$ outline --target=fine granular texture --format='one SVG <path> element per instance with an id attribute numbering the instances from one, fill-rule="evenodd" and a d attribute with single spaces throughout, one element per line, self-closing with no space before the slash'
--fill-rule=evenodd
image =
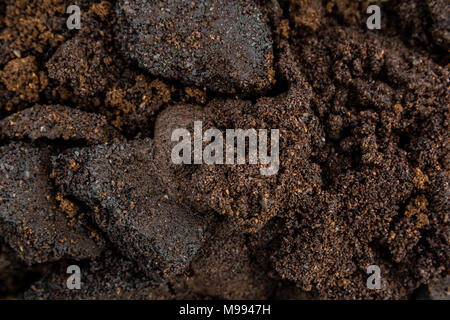
<path id="1" fill-rule="evenodd" d="M 163 111 L 158 118 L 155 127 L 155 144 L 158 164 L 166 175 L 164 180 L 177 198 L 181 198 L 201 211 L 207 208 L 221 214 L 231 216 L 247 228 L 257 230 L 276 215 L 283 215 L 284 209 L 294 205 L 311 203 L 313 194 L 318 191 L 321 183 L 320 168 L 308 160 L 319 151 L 311 147 L 312 142 L 319 146 L 323 144 L 325 139 L 318 120 L 308 105 L 312 93 L 309 87 L 295 86 L 288 93 L 274 98 L 260 98 L 255 105 L 249 101 L 233 100 L 213 100 L 205 108 L 189 105 L 172 106 Z M 261 176 L 259 167 L 243 165 L 228 166 L 218 165 L 176 166 L 171 161 L 171 151 L 175 142 L 170 141 L 172 131 L 178 127 L 186 128 L 192 130 L 195 121 L 202 121 L 204 130 L 211 127 L 248 129 L 253 127 L 264 128 L 279 128 L 281 137 L 280 146 L 281 151 L 280 160 L 282 167 L 287 166 L 290 171 L 280 172 L 277 176 L 265 177 Z M 291 190 L 294 183 L 295 189 Z"/>
<path id="2" fill-rule="evenodd" d="M 26 265 L 19 257 L 15 255 L 13 250 L 7 245 L 1 242 L 0 247 L 0 294 L 2 297 L 11 298 L 23 291 L 28 290 L 30 283 L 39 280 L 49 270 L 50 266 L 46 264 L 31 266 Z"/>
<path id="3" fill-rule="evenodd" d="M 0 121 L 1 134 L 3 138 L 16 139 L 29 139 L 33 141 L 43 138 L 51 140 L 82 141 L 88 144 L 99 144 L 121 138 L 120 134 L 112 127 L 108 124 L 105 118 L 96 114 L 91 114 L 67 107 L 58 105 L 48 106 L 41 106 L 37 105 L 33 107 L 14 114 Z"/>
<path id="4" fill-rule="evenodd" d="M 190 280 L 190 285 L 195 292 L 205 294 L 223 299 L 267 299 L 274 291 L 274 280 L 266 276 L 264 270 L 264 261 L 265 257 L 262 255 L 257 258 L 260 261 L 254 261 L 251 252 L 251 247 L 246 245 L 246 239 L 245 235 L 240 228 L 230 227 L 228 221 L 225 226 L 220 223 L 216 228 L 217 230 L 198 254 L 191 265 L 193 276 Z"/>
<path id="5" fill-rule="evenodd" d="M 3 70 L 0 74 L 1 79 L 8 90 L 17 94 L 21 100 L 31 102 L 37 102 L 39 98 L 39 93 L 46 87 L 48 80 L 46 76 L 42 71 L 38 71 L 35 57 L 29 56 L 25 58 L 12 60 L 6 64 Z"/>
<path id="6" fill-rule="evenodd" d="M 174 88 L 158 79 L 153 80 L 146 76 L 135 72 L 128 71 L 123 74 L 121 78 L 106 94 L 105 104 L 107 117 L 110 121 L 112 125 L 121 131 L 127 136 L 132 136 L 138 133 L 143 133 L 148 136 L 152 131 L 158 113 L 172 98 Z"/>
<path id="7" fill-rule="evenodd" d="M 0 229 L 7 242 L 17 253 L 22 260 L 29 264 L 58 260 L 65 257 L 81 258 L 96 257 L 102 250 L 91 237 L 90 233 L 82 226 L 75 222 L 72 227 L 68 225 L 69 220 L 64 216 L 72 214 L 73 219 L 77 219 L 74 207 L 68 208 L 65 213 L 62 204 L 58 207 L 48 176 L 48 168 L 50 153 L 46 148 L 38 148 L 22 144 L 12 144 L 1 147 L 0 178 Z"/>
<path id="8" fill-rule="evenodd" d="M 107 300 L 112 299 L 116 300 L 125 299 L 150 299 L 155 300 L 168 299 L 172 299 L 176 298 L 167 283 L 155 283 L 148 278 L 141 274 L 135 264 L 111 251 L 106 251 L 101 257 L 81 266 L 84 270 L 83 285 L 83 290 L 67 290 L 66 283 L 67 278 L 65 273 L 67 267 L 64 263 L 54 266 L 54 271 L 49 273 L 25 292 L 25 299 L 45 299 L 66 300 L 70 299 Z M 112 264 L 117 268 L 111 269 Z M 194 298 L 194 295 L 188 296 L 190 298 Z"/>
<path id="9" fill-rule="evenodd" d="M 188 2 L 177 0 L 149 1 L 124 0 L 118 1 L 117 12 L 124 17 L 117 31 L 127 54 L 138 61 L 140 65 L 154 75 L 206 87 L 213 91 L 230 93 L 238 91 L 247 93 L 269 89 L 274 79 L 272 42 L 269 29 L 258 7 L 252 1 L 232 0 L 197 0 Z M 128 36 L 128 30 L 132 30 Z"/>
<path id="10" fill-rule="evenodd" d="M 0 0 L 0 297 L 42 299 L 449 299 L 450 237 L 449 168 L 450 6 L 447 0 L 400 0 L 376 1 L 328 0 L 73 0 L 20 1 Z M 214 128 L 225 138 L 229 129 L 279 130 L 279 164 L 274 175 L 262 176 L 263 164 L 174 163 L 174 149 L 181 143 L 172 136 L 177 128 L 189 133 L 191 161 L 209 145 L 205 133 Z M 80 290 L 67 290 L 67 267 L 71 265 L 81 266 L 83 281 Z M 370 3 L 381 7 L 381 29 L 368 30 L 366 9 Z M 69 4 L 80 6 L 81 29 L 68 30 L 66 9 Z M 368 266 L 378 266 L 381 272 L 381 290 L 368 288 Z M 245 150 L 250 150 L 250 139 L 245 141 Z"/>
<path id="11" fill-rule="evenodd" d="M 62 85 L 69 86 L 77 96 L 83 97 L 96 95 L 113 82 L 118 68 L 114 64 L 115 60 L 108 54 L 103 41 L 77 36 L 65 42 L 65 43 L 58 48 L 53 56 L 47 63 L 48 74 L 50 78 L 57 80 Z"/>
<path id="12" fill-rule="evenodd" d="M 95 147 L 74 151 L 60 156 L 54 160 L 56 183 L 64 194 L 73 196 L 87 204 L 92 210 L 93 218 L 114 244 L 122 251 L 124 255 L 137 262 L 139 266 L 151 276 L 156 272 L 165 277 L 183 272 L 201 245 L 207 222 L 203 217 L 182 208 L 170 201 L 157 177 L 151 140 L 146 139 L 127 144 L 100 145 Z"/>

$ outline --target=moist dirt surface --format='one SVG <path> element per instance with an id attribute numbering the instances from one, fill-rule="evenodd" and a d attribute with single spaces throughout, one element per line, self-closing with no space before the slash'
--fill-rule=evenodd
<path id="1" fill-rule="evenodd" d="M 341 0 L 116 0 L 103 1 L 73 0 L 0 0 L 0 298 L 58 299 L 449 299 L 450 238 L 449 169 L 450 4 L 448 0 L 392 0 L 376 2 Z M 202 121 L 203 129 L 279 129 L 279 170 L 275 175 L 262 176 L 258 165 L 173 164 L 171 133 L 179 127 L 193 131 L 195 121 Z M 66 289 L 67 266 L 78 265 L 82 271 L 82 290 Z M 366 7 L 377 3 L 381 9 L 381 30 L 368 30 Z M 81 29 L 69 30 L 66 25 L 68 5 L 80 6 Z M 381 290 L 367 288 L 367 267 L 377 265 L 381 272 Z"/>

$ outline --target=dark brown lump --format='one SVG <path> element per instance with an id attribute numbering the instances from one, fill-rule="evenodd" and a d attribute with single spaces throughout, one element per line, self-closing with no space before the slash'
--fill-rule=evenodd
<path id="1" fill-rule="evenodd" d="M 24 299 L 41 300 L 142 300 L 153 300 L 172 299 L 176 298 L 167 283 L 156 283 L 141 273 L 135 263 L 117 254 L 113 251 L 107 250 L 101 257 L 88 261 L 78 262 L 82 273 L 82 285 L 80 290 L 68 290 L 66 285 L 67 277 L 67 263 L 59 263 L 55 266 L 53 272 L 49 272 L 43 277 L 32 285 L 24 294 Z M 188 297 L 192 299 L 196 296 L 187 292 Z"/>
<path id="2" fill-rule="evenodd" d="M 172 100 L 173 87 L 162 81 L 157 79 L 152 79 L 142 74 L 137 74 L 134 72 L 126 72 L 117 83 L 116 83 L 107 91 L 105 101 L 106 108 L 105 112 L 112 125 L 129 136 L 134 135 L 139 132 L 150 135 L 158 112 L 167 104 Z"/>
<path id="3" fill-rule="evenodd" d="M 155 129 L 155 146 L 158 156 L 157 160 L 165 175 L 165 181 L 175 198 L 181 198 L 201 211 L 209 208 L 220 214 L 231 216 L 247 228 L 256 230 L 260 228 L 275 215 L 282 215 L 288 209 L 293 209 L 293 205 L 307 206 L 315 192 L 319 190 L 321 185 L 320 168 L 309 160 L 313 156 L 318 156 L 320 146 L 324 144 L 324 136 L 318 120 L 309 106 L 310 90 L 299 85 L 280 97 L 259 99 L 255 104 L 248 101 L 232 100 L 216 100 L 211 102 L 203 109 L 197 106 L 181 105 L 168 108 L 158 117 Z M 281 167 L 278 175 L 262 177 L 258 166 L 231 165 L 190 165 L 182 166 L 171 163 L 170 155 L 174 143 L 170 141 L 172 131 L 177 128 L 186 128 L 192 132 L 193 122 L 202 120 L 204 130 L 213 127 L 221 129 L 230 128 L 255 128 L 280 129 L 280 161 Z"/>
<path id="4" fill-rule="evenodd" d="M 262 255 L 253 257 L 251 248 L 248 244 L 245 234 L 241 228 L 234 226 L 230 221 L 226 221 L 216 226 L 216 231 L 203 247 L 200 250 L 191 264 L 191 269 L 192 275 L 189 279 L 189 284 L 193 291 L 205 295 L 223 299 L 267 299 L 274 292 L 275 284 L 275 280 L 267 276 L 267 269 L 264 268 L 264 261 L 269 257 Z"/>
<path id="5" fill-rule="evenodd" d="M 59 208 L 58 203 L 54 197 L 52 186 L 49 179 L 49 164 L 51 152 L 48 148 L 38 148 L 22 143 L 14 143 L 0 148 L 0 226 L 1 234 L 20 258 L 28 264 L 39 263 L 72 257 L 77 259 L 81 259 L 96 256 L 101 252 L 102 242 L 101 238 L 96 239 L 90 238 L 92 234 L 82 223 L 73 223 L 71 226 L 65 212 Z"/>
<path id="6" fill-rule="evenodd" d="M 45 138 L 49 140 L 56 140 L 61 139 L 67 141 L 83 141 L 88 144 L 97 144 L 106 142 L 121 138 L 120 134 L 108 124 L 105 118 L 97 114 L 92 114 L 68 107 L 59 105 L 45 106 L 37 105 L 14 114 L 0 121 L 0 130 L 2 138 L 16 139 L 29 139 L 33 141 L 41 138 Z"/>
<path id="7" fill-rule="evenodd" d="M 130 143 L 116 143 L 81 149 L 61 155 L 54 159 L 56 183 L 64 195 L 70 195 L 88 205 L 92 211 L 92 217 L 124 255 L 135 261 L 151 277 L 170 277 L 177 274 L 182 274 L 203 242 L 203 237 L 208 225 L 207 219 L 172 202 L 164 192 L 165 186 L 160 183 L 154 161 L 152 141 L 146 138 L 145 140 L 136 140 Z"/>
<path id="8" fill-rule="evenodd" d="M 186 195 L 190 194 L 192 189 L 190 181 L 194 179 L 193 172 L 199 169 L 199 166 L 189 166 L 175 165 L 172 161 L 171 157 L 172 149 L 176 142 L 171 142 L 172 133 L 175 129 L 184 128 L 193 132 L 194 121 L 203 121 L 207 128 L 208 123 L 202 107 L 198 106 L 179 104 L 181 105 L 170 106 L 160 113 L 156 121 L 154 138 L 155 164 L 158 168 L 161 181 L 166 185 L 169 196 L 173 199 L 185 199 Z M 195 206 L 195 204 L 190 203 L 190 205 Z M 201 208 L 200 204 L 196 207 Z"/>
<path id="9" fill-rule="evenodd" d="M 122 43 L 126 55 L 138 61 L 141 67 L 148 70 L 152 75 L 180 81 L 184 84 L 206 87 L 213 91 L 230 93 L 237 92 L 253 93 L 269 89 L 275 80 L 272 66 L 274 58 L 270 31 L 258 7 L 251 1 L 196 0 L 188 2 L 172 0 L 145 2 L 128 0 L 118 2 L 117 11 L 121 21 L 117 36 Z"/>
<path id="10" fill-rule="evenodd" d="M 79 35 L 67 41 L 59 47 L 51 59 L 47 62 L 48 74 L 50 78 L 58 81 L 60 85 L 69 87 L 75 95 L 82 98 L 87 97 L 94 97 L 105 90 L 118 76 L 119 66 L 116 65 L 116 61 L 110 52 L 110 49 L 106 49 L 103 41 L 98 39 L 94 39 L 87 36 Z M 101 102 L 97 101 L 97 107 Z"/>

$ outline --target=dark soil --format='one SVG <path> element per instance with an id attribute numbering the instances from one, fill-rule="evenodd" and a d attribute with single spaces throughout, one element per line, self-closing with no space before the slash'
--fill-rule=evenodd
<path id="1" fill-rule="evenodd" d="M 312 299 L 449 299 L 450 238 L 449 167 L 450 3 L 446 0 L 391 0 L 378 2 L 382 10 L 382 30 L 367 30 L 367 2 L 346 0 L 160 0 L 156 1 L 120 0 L 98 1 L 80 0 L 0 0 L 0 297 L 35 299 Z M 201 119 L 204 129 L 280 129 L 280 169 L 275 176 L 262 176 L 257 165 L 173 165 L 171 134 L 177 128 L 191 129 Z M 73 263 L 82 269 L 82 290 L 66 289 L 66 268 Z M 67 5 L 79 4 L 82 14 L 82 30 L 67 30 Z M 369 290 L 366 285 L 368 265 L 379 265 L 383 282 L 382 290 Z"/>

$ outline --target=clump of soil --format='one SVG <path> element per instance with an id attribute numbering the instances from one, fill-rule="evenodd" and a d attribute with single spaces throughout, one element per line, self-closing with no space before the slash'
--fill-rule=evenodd
<path id="1" fill-rule="evenodd" d="M 109 86 L 110 86 L 117 77 L 118 66 L 114 64 L 115 60 L 110 56 L 105 48 L 103 41 L 84 37 L 77 36 L 65 42 L 65 43 L 58 48 L 53 56 L 47 63 L 48 73 L 49 77 L 56 80 L 62 86 L 68 86 L 75 95 L 81 98 L 88 97 L 94 97 L 105 90 Z M 101 102 L 98 98 L 93 98 L 94 106 L 99 106 Z"/>
<path id="2" fill-rule="evenodd" d="M 0 178 L 2 182 L 0 189 L 0 229 L 3 236 L 9 245 L 23 261 L 30 265 L 50 261 L 56 261 L 66 257 L 80 259 L 97 256 L 101 251 L 101 247 L 91 238 L 87 229 L 81 224 L 69 227 L 62 211 L 56 207 L 51 184 L 48 177 L 49 168 L 47 167 L 50 155 L 48 148 L 38 148 L 21 143 L 13 143 L 0 148 L 1 159 Z"/>
<path id="3" fill-rule="evenodd" d="M 116 10 L 121 18 L 117 31 L 126 55 L 137 60 L 140 65 L 154 75 L 174 80 L 179 80 L 188 85 L 205 86 L 214 92 L 257 92 L 269 89 L 275 80 L 272 67 L 273 53 L 270 32 L 258 7 L 253 1 L 242 1 L 195 0 L 187 4 L 182 1 L 169 0 L 148 2 L 125 0 L 118 2 Z"/>
<path id="4" fill-rule="evenodd" d="M 0 78 L 8 91 L 13 92 L 22 100 L 28 102 L 37 102 L 39 99 L 39 93 L 45 89 L 48 83 L 48 80 L 46 74 L 38 69 L 35 57 L 29 56 L 25 58 L 12 60 L 6 64 L 3 70 L 0 74 Z"/>
<path id="5" fill-rule="evenodd" d="M 41 106 L 37 105 L 14 114 L 0 121 L 1 134 L 3 138 L 16 139 L 28 139 L 34 141 L 39 139 L 83 141 L 87 144 L 97 144 L 123 138 L 115 129 L 111 127 L 103 116 L 85 112 L 75 109 L 59 105 L 47 106 Z"/>
<path id="6" fill-rule="evenodd" d="M 151 140 L 145 139 L 130 143 L 103 145 L 62 154 L 53 160 L 56 183 L 64 194 L 73 196 L 90 207 L 93 219 L 125 256 L 137 262 L 141 269 L 151 277 L 166 277 L 183 272 L 201 246 L 208 220 L 173 203 L 164 192 L 164 187 L 159 181 L 155 166 Z"/>

